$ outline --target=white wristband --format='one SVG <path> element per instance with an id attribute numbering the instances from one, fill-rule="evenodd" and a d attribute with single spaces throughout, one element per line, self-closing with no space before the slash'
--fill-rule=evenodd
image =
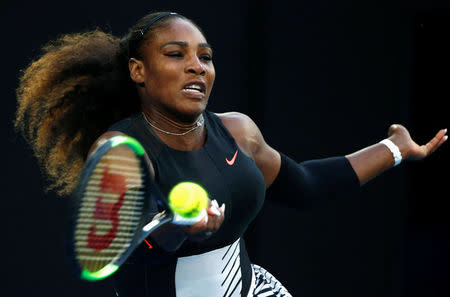
<path id="1" fill-rule="evenodd" d="M 401 163 L 402 157 L 401 153 L 397 145 L 395 145 L 392 141 L 388 139 L 385 139 L 379 142 L 387 146 L 392 153 L 393 154 L 394 162 L 394 166 L 396 166 Z"/>

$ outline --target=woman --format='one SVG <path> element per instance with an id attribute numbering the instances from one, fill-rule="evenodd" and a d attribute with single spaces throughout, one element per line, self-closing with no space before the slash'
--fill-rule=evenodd
<path id="1" fill-rule="evenodd" d="M 430 142 L 422 146 L 416 145 L 403 125 L 390 126 L 388 139 L 347 156 L 307 162 L 299 164 L 276 151 L 267 144 L 258 128 L 250 118 L 240 113 L 212 114 L 206 108 L 215 77 L 211 48 L 200 29 L 190 20 L 178 14 L 163 12 L 148 15 L 139 20 L 121 41 L 111 35 L 96 31 L 65 36 L 44 48 L 44 54 L 25 71 L 18 90 L 19 107 L 15 123 L 32 145 L 39 160 L 54 181 L 51 187 L 63 194 L 70 194 L 74 186 L 83 163 L 89 152 L 112 136 L 124 134 L 137 138 L 144 146 L 150 159 L 153 175 L 164 195 L 179 181 L 193 180 L 205 187 L 212 199 L 205 218 L 193 226 L 181 227 L 170 225 L 151 238 L 157 248 L 150 251 L 142 244 L 114 276 L 117 296 L 290 296 L 286 289 L 271 275 L 261 267 L 250 264 L 241 236 L 262 205 L 266 188 L 275 183 L 298 188 L 299 196 L 285 201 L 299 207 L 323 196 L 351 190 L 405 159 L 427 157 L 447 139 L 446 130 L 440 130 Z"/>

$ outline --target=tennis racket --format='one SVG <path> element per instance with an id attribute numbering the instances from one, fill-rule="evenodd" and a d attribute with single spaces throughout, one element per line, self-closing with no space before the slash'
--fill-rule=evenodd
<path id="1" fill-rule="evenodd" d="M 163 198 L 150 173 L 144 149 L 138 141 L 128 136 L 114 136 L 96 149 L 91 155 L 86 162 L 73 195 L 74 207 L 71 220 L 71 230 L 69 244 L 69 251 L 75 271 L 82 279 L 93 281 L 104 279 L 114 273 L 147 236 L 160 227 L 170 222 L 178 224 L 190 225 L 200 221 L 206 213 L 208 202 L 207 194 L 202 187 L 193 183 L 186 182 L 174 187 L 169 195 L 172 199 Z M 163 209 L 164 213 L 157 210 Z"/>

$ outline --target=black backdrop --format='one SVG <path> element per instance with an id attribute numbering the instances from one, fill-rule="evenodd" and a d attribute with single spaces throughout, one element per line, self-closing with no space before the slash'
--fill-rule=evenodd
<path id="1" fill-rule="evenodd" d="M 234 110 L 249 114 L 260 127 L 266 139 L 272 146 L 299 161 L 349 153 L 383 139 L 390 124 L 396 122 L 407 126 L 416 140 L 423 143 L 439 129 L 449 125 L 449 117 L 444 105 L 449 98 L 450 6 L 449 1 L 370 1 L 332 0 L 295 2 L 282 0 L 196 2 L 188 1 L 114 1 L 32 2 L 1 0 L 0 5 L 2 47 L 2 125 L 3 144 L 1 151 L 3 158 L 1 213 L 2 225 L 2 271 L 0 296 L 114 296 L 109 279 L 93 284 L 77 280 L 64 264 L 63 243 L 65 201 L 52 193 L 44 193 L 45 182 L 28 147 L 13 131 L 11 123 L 15 112 L 15 90 L 19 73 L 39 52 L 40 46 L 61 34 L 100 27 L 120 36 L 137 19 L 151 10 L 174 10 L 194 19 L 204 30 L 215 51 L 216 83 L 210 101 L 209 110 L 220 112 Z M 246 237 L 252 261 L 266 267 L 289 288 L 294 296 L 449 296 L 449 225 L 447 201 L 449 150 L 447 145 L 425 162 L 411 162 L 389 171 L 363 187 L 358 195 L 329 203 L 314 209 L 294 210 L 269 200 L 258 218 L 250 227 Z M 295 195 L 287 191 L 270 195 Z"/>

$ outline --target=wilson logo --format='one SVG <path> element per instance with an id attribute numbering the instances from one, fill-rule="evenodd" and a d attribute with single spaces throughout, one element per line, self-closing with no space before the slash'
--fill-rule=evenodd
<path id="1" fill-rule="evenodd" d="M 95 219 L 110 221 L 112 226 L 110 230 L 105 235 L 97 235 L 96 230 L 96 225 L 92 225 L 89 229 L 87 244 L 89 247 L 98 252 L 108 247 L 115 238 L 118 229 L 119 221 L 118 213 L 123 204 L 126 191 L 125 177 L 119 174 L 109 173 L 109 168 L 106 166 L 100 184 L 100 191 L 107 193 L 115 193 L 119 194 L 118 201 L 115 203 L 105 203 L 102 201 L 103 197 L 99 196 L 96 201 L 93 217 Z"/>

